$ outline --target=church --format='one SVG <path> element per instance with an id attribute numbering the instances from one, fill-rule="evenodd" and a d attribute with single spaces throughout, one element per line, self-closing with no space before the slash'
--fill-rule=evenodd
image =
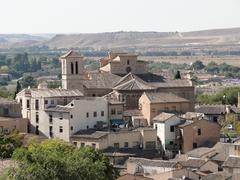
<path id="1" fill-rule="evenodd" d="M 138 108 L 140 98 L 144 92 L 149 92 L 153 93 L 155 92 L 170 93 L 186 99 L 190 101 L 191 107 L 188 111 L 194 111 L 194 87 L 193 82 L 189 79 L 167 79 L 160 75 L 149 72 L 147 67 L 148 61 L 139 60 L 137 55 L 125 53 L 109 53 L 108 57 L 103 58 L 99 60 L 100 66 L 99 71 L 89 72 L 85 71 L 84 66 L 84 58 L 78 53 L 74 51 L 70 51 L 61 57 L 60 56 L 62 76 L 62 85 L 63 89 L 77 89 L 83 92 L 84 96 L 106 96 L 117 101 L 125 102 L 125 109 L 134 109 Z"/>

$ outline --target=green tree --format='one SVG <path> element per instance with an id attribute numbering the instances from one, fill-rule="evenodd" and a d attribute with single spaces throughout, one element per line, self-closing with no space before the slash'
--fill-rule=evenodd
<path id="1" fill-rule="evenodd" d="M 2 134 L 0 134 L 0 158 L 2 159 L 6 158 L 10 158 L 12 156 L 13 152 L 16 148 L 20 147 L 22 143 L 21 142 L 21 137 L 20 135 L 16 133 L 13 133 L 8 135 Z"/>
<path id="2" fill-rule="evenodd" d="M 205 68 L 205 65 L 201 62 L 203 61 L 198 61 L 200 60 L 196 61 L 192 64 L 192 66 L 194 70 L 201 70 Z"/>
<path id="3" fill-rule="evenodd" d="M 28 76 L 24 76 L 20 81 L 20 84 L 22 88 L 26 88 L 30 86 L 31 87 L 36 87 L 37 86 L 37 82 L 35 78 L 29 75 Z"/>
<path id="4" fill-rule="evenodd" d="M 181 79 L 181 76 L 180 71 L 177 71 L 175 75 L 174 74 L 174 79 Z"/>
<path id="5" fill-rule="evenodd" d="M 98 180 L 111 180 L 115 179 L 118 174 L 118 172 L 109 162 L 108 158 L 104 156 L 101 152 L 90 147 L 82 148 L 78 148 L 61 140 L 55 140 L 46 140 L 40 143 L 33 141 L 26 148 L 24 147 L 18 149 L 14 151 L 13 158 L 17 163 L 17 167 L 12 167 L 9 171 L 9 177 L 13 179 L 30 180 L 64 180 L 68 179 L 75 180 L 79 180 L 83 179 L 89 180 L 93 179 Z"/>
<path id="6" fill-rule="evenodd" d="M 17 94 L 21 91 L 21 85 L 19 81 L 17 81 L 16 89 L 14 95 L 14 99 L 15 99 Z"/>

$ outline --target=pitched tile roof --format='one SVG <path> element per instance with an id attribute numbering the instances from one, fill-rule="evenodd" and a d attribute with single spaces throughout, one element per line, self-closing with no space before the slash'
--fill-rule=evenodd
<path id="1" fill-rule="evenodd" d="M 208 154 L 216 152 L 215 149 L 206 147 L 200 147 L 198 148 L 197 148 L 187 152 L 186 154 L 191 157 L 201 158 L 202 157 Z"/>
<path id="2" fill-rule="evenodd" d="M 173 102 L 188 102 L 190 101 L 186 99 L 178 96 L 172 93 L 168 93 L 156 92 L 145 92 L 146 95 L 151 103 L 158 103 Z"/>
<path id="3" fill-rule="evenodd" d="M 123 77 L 116 83 L 114 88 L 112 89 L 121 90 L 149 90 L 154 89 L 156 88 L 150 85 L 149 84 L 130 72 L 131 73 L 129 73 Z"/>
<path id="4" fill-rule="evenodd" d="M 216 172 L 214 173 L 209 174 L 202 178 L 202 180 L 228 180 L 232 179 L 231 176 L 233 175 L 227 172 Z"/>
<path id="5" fill-rule="evenodd" d="M 167 80 L 163 82 L 158 82 L 148 83 L 150 84 L 157 88 L 172 87 L 193 87 L 192 83 L 191 82 L 191 81 L 183 79 L 178 79 L 180 80 Z"/>
<path id="6" fill-rule="evenodd" d="M 128 116 L 143 116 L 142 112 L 138 109 L 131 109 L 129 110 L 125 110 L 123 113 L 123 115 L 127 117 Z"/>
<path id="7" fill-rule="evenodd" d="M 110 133 L 106 131 L 97 131 L 94 129 L 87 129 L 85 130 L 81 130 L 77 132 L 73 135 L 70 137 L 75 138 L 88 138 L 95 139 L 99 139 L 103 137 L 104 137 Z"/>
<path id="8" fill-rule="evenodd" d="M 229 157 L 228 157 L 226 161 L 223 163 L 223 167 L 238 168 L 240 168 L 240 157 L 235 157 L 231 156 Z"/>
<path id="9" fill-rule="evenodd" d="M 60 57 L 61 59 L 70 58 L 68 57 L 72 58 L 75 58 L 82 57 L 80 54 L 74 51 L 70 50 L 70 51 Z"/>
<path id="10" fill-rule="evenodd" d="M 121 78 L 120 76 L 109 73 L 103 72 L 99 73 L 100 72 L 96 73 L 89 73 L 89 79 L 80 81 L 83 85 L 90 89 L 93 88 L 93 89 L 96 88 L 102 89 L 100 88 L 107 89 L 112 89 L 114 86 Z"/>
<path id="11" fill-rule="evenodd" d="M 117 178 L 117 180 L 152 180 L 154 179 L 142 176 L 129 174 L 124 174 L 126 175 L 123 175 Z"/>
<path id="12" fill-rule="evenodd" d="M 199 113 L 210 114 L 225 114 L 226 112 L 226 106 L 224 105 L 202 105 L 197 107 L 196 107 L 195 111 Z"/>
<path id="13" fill-rule="evenodd" d="M 179 162 L 183 167 L 196 168 L 200 168 L 204 163 L 205 165 L 206 161 L 201 159 L 189 159 L 186 161 L 181 161 Z"/>
<path id="14" fill-rule="evenodd" d="M 170 118 L 175 116 L 175 114 L 162 112 L 163 113 L 161 113 L 155 117 L 154 116 L 153 121 L 162 122 L 164 122 L 170 119 Z"/>
<path id="15" fill-rule="evenodd" d="M 144 166 L 154 166 L 158 167 L 173 168 L 177 163 L 177 161 L 165 160 L 154 160 L 142 158 L 138 158 L 130 157 L 128 160 L 128 162 L 131 162 L 140 164 Z"/>
<path id="16" fill-rule="evenodd" d="M 24 89 L 16 95 L 25 95 L 37 97 L 79 97 L 83 96 L 83 94 L 80 90 L 74 89 L 76 90 L 59 89 L 40 89 L 35 88 L 31 89 Z"/>
<path id="17" fill-rule="evenodd" d="M 50 112 L 70 112 L 73 108 L 72 107 L 64 106 L 59 106 L 59 105 L 55 107 L 50 107 L 46 109 L 45 110 L 45 111 Z"/>

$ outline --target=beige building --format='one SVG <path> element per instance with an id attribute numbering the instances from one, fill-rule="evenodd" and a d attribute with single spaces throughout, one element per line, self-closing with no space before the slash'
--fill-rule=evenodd
<path id="1" fill-rule="evenodd" d="M 100 59 L 100 71 L 107 72 L 113 74 L 124 75 L 130 73 L 128 72 L 132 72 L 134 74 L 143 74 L 147 73 L 147 67 L 146 69 L 147 62 L 142 60 L 138 60 L 138 55 L 125 53 L 114 53 L 110 52 L 108 57 Z"/>
<path id="2" fill-rule="evenodd" d="M 189 100 L 194 107 L 194 88 L 193 84 L 191 80 L 183 79 L 177 80 L 167 79 L 160 75 L 150 73 L 147 69 L 146 62 L 141 61 L 137 60 L 137 55 L 133 55 L 124 53 L 110 54 L 109 57 L 100 60 L 100 67 L 99 72 L 85 72 L 83 65 L 83 59 L 81 55 L 73 51 L 71 51 L 66 54 L 60 57 L 61 62 L 62 66 L 62 87 L 65 89 L 78 89 L 82 91 L 85 96 L 103 96 L 110 93 L 114 90 L 114 92 L 121 94 L 121 98 L 124 99 L 126 109 L 127 108 L 137 108 L 139 99 L 144 92 L 163 92 L 172 93 Z"/>
<path id="3" fill-rule="evenodd" d="M 184 98 L 183 98 L 171 93 L 164 93 L 160 92 L 154 93 L 146 92 L 140 97 L 139 102 L 139 108 L 142 112 L 143 115 L 147 120 L 150 126 L 153 122 L 153 118 L 160 114 L 162 112 L 168 112 L 177 113 L 182 114 L 180 113 L 185 113 L 190 110 L 190 111 L 194 109 L 193 105 L 192 107 L 192 102 Z"/>
<path id="4" fill-rule="evenodd" d="M 176 127 L 176 138 L 178 143 L 179 149 L 182 153 L 185 153 L 195 148 L 203 146 L 212 146 L 216 144 L 220 139 L 220 127 L 217 123 L 211 122 L 212 121 L 201 119 L 203 120 L 188 120 L 181 124 Z"/>
<path id="5" fill-rule="evenodd" d="M 88 146 L 95 147 L 93 148 L 100 149 L 105 149 L 109 147 L 112 147 L 116 149 L 124 148 L 151 149 L 156 149 L 157 147 L 157 134 L 155 129 L 149 128 L 140 128 L 133 130 L 125 129 L 121 129 L 117 131 L 102 131 L 90 130 L 80 131 L 71 136 L 71 142 L 77 146 L 79 147 Z"/>
<path id="6" fill-rule="evenodd" d="M 27 132 L 28 119 L 23 119 L 21 113 L 21 105 L 15 101 L 8 100 L 6 99 L 0 98 L 0 133 L 10 133 L 14 131 L 25 132 L 23 133 Z"/>

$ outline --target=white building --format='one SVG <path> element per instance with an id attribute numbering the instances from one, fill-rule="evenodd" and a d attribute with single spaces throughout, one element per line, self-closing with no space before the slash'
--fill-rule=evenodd
<path id="1" fill-rule="evenodd" d="M 45 110 L 51 107 L 55 107 L 58 105 L 66 105 L 72 101 L 74 99 L 78 99 L 84 95 L 78 90 L 53 89 L 48 89 L 45 85 L 41 84 L 38 88 L 32 88 L 24 89 L 20 92 L 17 94 L 16 99 L 20 104 L 21 102 L 22 110 L 22 114 L 23 118 L 25 118 L 29 119 L 30 123 L 28 127 L 28 132 L 48 136 L 49 134 L 49 128 L 48 123 L 45 122 L 49 120 L 49 117 Z"/>
<path id="2" fill-rule="evenodd" d="M 81 130 L 97 128 L 101 128 L 108 125 L 108 101 L 101 97 L 82 97 L 77 100 L 74 100 L 65 106 L 61 106 L 51 107 L 45 110 L 48 117 L 45 121 L 45 125 L 49 130 L 47 136 L 49 137 L 53 137 L 62 139 L 66 141 L 70 141 L 70 136 Z"/>
<path id="3" fill-rule="evenodd" d="M 174 114 L 168 113 L 163 113 L 165 112 L 161 113 L 153 119 L 153 126 L 156 130 L 157 128 L 157 135 L 158 137 L 161 141 L 163 149 L 165 150 L 168 145 L 174 145 L 175 141 L 175 126 L 179 124 L 181 122 L 181 118 L 180 118 Z"/>

